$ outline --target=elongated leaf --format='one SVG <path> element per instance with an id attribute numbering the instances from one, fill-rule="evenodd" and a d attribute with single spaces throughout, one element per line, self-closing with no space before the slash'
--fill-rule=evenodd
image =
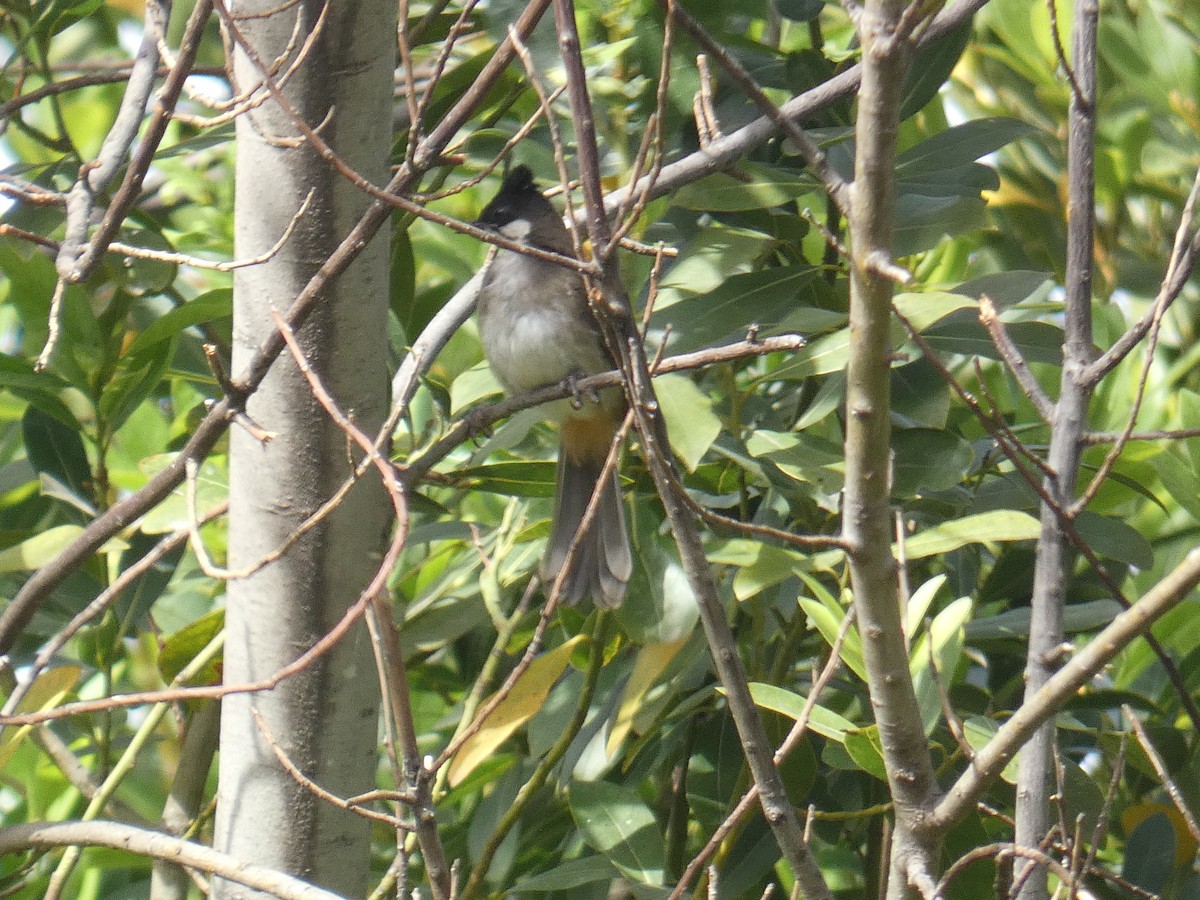
<path id="1" fill-rule="evenodd" d="M 689 471 L 694 471 L 721 431 L 722 425 L 720 418 L 714 413 L 712 399 L 689 378 L 681 374 L 666 374 L 654 379 L 655 389 L 667 427 L 672 448 Z"/>
<path id="2" fill-rule="evenodd" d="M 762 165 L 748 165 L 743 167 L 746 171 L 742 177 L 722 172 L 714 174 L 686 186 L 677 192 L 673 199 L 674 203 L 685 208 L 718 212 L 730 212 L 771 208 L 786 203 L 814 190 L 816 186 L 812 178 L 784 169 Z"/>
<path id="3" fill-rule="evenodd" d="M 481 762 L 487 758 L 536 713 L 545 702 L 550 690 L 564 672 L 574 649 L 588 639 L 583 635 L 576 635 L 565 643 L 535 659 L 506 696 L 470 739 L 466 741 L 451 763 L 449 778 L 450 786 L 456 786 Z"/>
<path id="4" fill-rule="evenodd" d="M 907 292 L 898 294 L 893 298 L 893 306 L 918 332 L 922 332 L 950 314 L 963 309 L 977 309 L 978 301 L 964 294 L 934 291 L 922 293 Z"/>
<path id="5" fill-rule="evenodd" d="M 752 325 L 766 326 L 781 321 L 796 308 L 810 306 L 824 289 L 824 283 L 813 267 L 804 265 L 784 267 L 733 275 L 712 291 L 688 297 L 654 313 L 651 318 L 651 327 L 659 331 L 669 323 L 673 327 L 669 345 L 671 352 L 680 353 L 742 339 Z"/>
<path id="6" fill-rule="evenodd" d="M 915 496 L 923 491 L 937 491 L 949 489 L 958 483 L 974 462 L 974 451 L 970 443 L 949 431 L 929 429 L 898 429 L 891 434 L 894 458 L 893 495 L 902 497 Z"/>
<path id="7" fill-rule="evenodd" d="M 919 633 L 927 610 L 937 593 L 947 580 L 947 576 L 943 574 L 938 574 L 912 592 L 906 611 L 906 627 L 907 633 L 911 638 Z"/>
<path id="8" fill-rule="evenodd" d="M 25 696 L 17 706 L 15 712 L 19 714 L 51 709 L 58 705 L 74 685 L 83 670 L 78 665 L 63 665 L 48 669 L 42 672 L 30 687 Z M 0 739 L 0 770 L 5 769 L 23 740 L 34 729 L 34 724 L 7 728 Z"/>
<path id="9" fill-rule="evenodd" d="M 951 168 L 972 162 L 1034 132 L 1036 128 L 1025 121 L 1008 117 L 991 117 L 972 120 L 945 130 L 924 141 L 899 155 L 896 164 L 897 178 L 904 180 L 918 174 L 938 174 Z"/>
<path id="10" fill-rule="evenodd" d="M 1028 605 L 970 622 L 966 627 L 966 635 L 974 640 L 983 640 L 1005 638 L 1027 638 L 1030 632 L 1030 611 Z M 1105 599 L 1065 605 L 1063 616 L 1064 631 L 1069 634 L 1092 631 L 1108 625 L 1123 608 L 1115 600 Z"/>
<path id="11" fill-rule="evenodd" d="M 550 497 L 554 495 L 555 485 L 555 464 L 551 462 L 538 462 L 510 461 L 465 468 L 455 474 L 474 489 L 512 496 L 525 497 Z"/>
<path id="12" fill-rule="evenodd" d="M 973 716 L 963 722 L 964 735 L 968 744 L 976 751 L 981 751 L 998 731 L 999 727 L 995 721 L 981 716 Z M 1019 755 L 1018 753 L 1005 765 L 1000 777 L 1009 784 L 1015 785 L 1017 780 Z"/>
<path id="13" fill-rule="evenodd" d="M 545 872 L 520 882 L 511 888 L 514 893 L 533 893 L 567 891 L 602 882 L 609 882 L 616 876 L 620 874 L 618 869 L 603 856 L 593 855 L 579 859 L 569 860 Z"/>
<path id="14" fill-rule="evenodd" d="M 1040 534 L 1040 525 L 1037 519 L 1023 512 L 1012 510 L 996 510 L 945 522 L 939 525 L 921 532 L 906 541 L 905 550 L 909 560 L 944 554 L 971 543 L 1004 542 L 1026 540 L 1036 540 Z"/>
<path id="15" fill-rule="evenodd" d="M 92 497 L 90 466 L 80 433 L 32 404 L 22 418 L 22 427 L 27 456 L 38 472 L 49 476 L 68 488 L 71 493 L 85 501 Z"/>
<path id="16" fill-rule="evenodd" d="M 756 682 L 749 685 L 752 697 L 756 705 L 785 715 L 795 720 L 799 719 L 807 701 L 805 697 L 782 688 L 769 684 Z M 854 723 L 835 712 L 815 703 L 809 714 L 808 729 L 834 741 L 843 742 L 845 732 L 856 727 Z"/>
<path id="17" fill-rule="evenodd" d="M 169 683 L 201 653 L 224 626 L 224 609 L 215 609 L 167 637 L 163 642 L 158 659 L 158 665 L 164 681 Z M 218 654 L 193 680 L 191 684 L 214 684 L 220 682 L 222 654 Z"/>
<path id="18" fill-rule="evenodd" d="M 32 571 L 41 567 L 53 559 L 62 550 L 78 537 L 83 529 L 76 525 L 61 525 L 34 535 L 12 546 L 0 551 L 0 572 Z"/>
<path id="19" fill-rule="evenodd" d="M 928 632 L 923 634 L 913 643 L 910 658 L 910 669 L 926 735 L 931 734 L 942 715 L 941 696 L 938 690 L 938 678 L 947 692 L 962 652 L 964 639 L 964 627 L 972 615 L 973 601 L 965 596 L 952 602 L 935 617 Z M 932 662 L 936 667 L 936 673 L 931 668 L 930 647 L 932 646 Z"/>
<path id="20" fill-rule="evenodd" d="M 607 740 L 607 753 L 611 757 L 630 731 L 635 717 L 647 695 L 666 667 L 688 641 L 687 637 L 668 644 L 649 644 L 639 651 L 632 671 L 623 691 L 618 711 Z"/>
<path id="21" fill-rule="evenodd" d="M 575 822 L 587 844 L 601 853 L 629 878 L 641 884 L 662 885 L 664 878 L 664 855 L 663 838 L 654 815 L 633 789 L 606 782 L 573 782 L 568 791 L 568 803 Z"/>
<path id="22" fill-rule="evenodd" d="M 846 730 L 844 745 L 851 759 L 864 771 L 882 781 L 886 781 L 886 772 L 882 755 L 882 746 L 878 726 L 872 725 L 866 728 Z"/>
<path id="23" fill-rule="evenodd" d="M 818 581 L 805 573 L 800 573 L 810 590 L 817 596 L 817 600 L 804 597 L 799 598 L 799 605 L 809 618 L 810 622 L 832 648 L 836 641 L 846 610 Z M 841 660 L 861 679 L 866 680 L 866 670 L 863 656 L 861 639 L 855 626 L 851 626 L 841 645 Z"/>
<path id="24" fill-rule="evenodd" d="M 157 344 L 171 339 L 190 327 L 232 316 L 232 293 L 230 289 L 222 288 L 204 293 L 174 309 L 153 321 L 142 333 L 138 334 L 126 352 L 131 355 L 141 354 Z"/>

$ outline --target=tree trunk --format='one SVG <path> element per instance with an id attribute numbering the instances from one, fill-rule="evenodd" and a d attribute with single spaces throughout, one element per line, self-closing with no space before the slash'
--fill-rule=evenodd
<path id="1" fill-rule="evenodd" d="M 337 809 L 297 783 L 275 757 L 272 740 L 304 774 L 326 790 L 346 798 L 374 787 L 377 734 L 378 688 L 366 629 L 359 622 L 333 650 L 271 692 L 229 695 L 223 702 L 215 846 L 239 859 L 278 868 L 348 896 L 363 896 L 368 882 L 369 822 Z M 283 57 L 284 93 L 296 111 L 350 167 L 379 185 L 387 181 L 397 6 L 387 0 L 302 0 L 294 5 L 268 0 L 249 0 L 233 12 L 258 62 L 240 46 L 234 53 L 238 91 L 262 81 L 260 66 Z M 291 237 L 269 263 L 238 269 L 235 278 L 233 377 L 237 377 L 254 351 L 275 328 L 271 311 L 284 311 L 368 206 L 368 199 L 301 140 L 292 116 L 270 96 L 261 106 L 237 118 L 236 257 L 264 254 L 280 238 L 312 191 L 310 205 Z M 228 582 L 224 678 L 228 685 L 269 677 L 313 644 L 339 620 L 375 573 L 389 521 L 389 504 L 373 469 L 336 509 L 278 559 L 255 574 Z M 258 562 L 277 548 L 343 484 L 361 456 L 318 404 L 292 357 L 284 353 L 246 407 L 253 424 L 273 436 L 265 443 L 238 426 L 231 433 L 229 565 L 235 572 Z M 388 236 L 385 231 L 327 288 L 297 335 L 313 369 L 339 405 L 363 429 L 373 434 L 387 412 Z M 214 898 L 259 896 L 227 882 L 214 882 Z M 272 736 L 267 738 L 252 714 L 259 713 Z M 306 58 L 290 72 L 298 52 Z"/>

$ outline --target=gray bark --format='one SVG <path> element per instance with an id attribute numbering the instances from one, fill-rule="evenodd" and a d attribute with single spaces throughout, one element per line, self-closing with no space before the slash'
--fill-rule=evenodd
<path id="1" fill-rule="evenodd" d="M 1031 602 L 1030 636 L 1027 654 L 1025 704 L 1032 703 L 1060 665 L 1059 648 L 1063 640 L 1062 614 L 1074 558 L 1058 517 L 1073 504 L 1078 480 L 1082 435 L 1085 430 L 1092 389 L 1085 370 L 1092 360 L 1092 279 L 1094 223 L 1094 170 L 1096 47 L 1098 3 L 1086 0 L 1077 5 L 1074 35 L 1074 72 L 1079 91 L 1072 95 L 1068 143 L 1068 237 L 1066 278 L 1064 355 L 1059 398 L 1055 406 L 1047 462 L 1054 475 L 1045 480 L 1045 488 L 1059 510 L 1043 503 Z M 1051 825 L 1052 759 L 1056 725 L 1052 718 L 1038 729 L 1021 751 L 1017 785 L 1015 842 L 1022 847 L 1039 847 Z M 1047 871 L 1027 861 L 1016 861 L 1013 872 L 1021 881 L 1020 900 L 1044 900 L 1048 896 Z"/>
<path id="2" fill-rule="evenodd" d="M 302 772 L 325 789 L 346 798 L 374 787 L 379 693 L 366 629 L 360 622 L 331 653 L 269 693 L 228 695 L 223 702 L 215 846 L 241 860 L 276 868 L 347 896 L 364 896 L 368 878 L 369 826 L 366 820 L 330 806 L 299 785 L 282 766 L 251 713 L 262 715 L 274 739 Z M 237 122 L 236 254 L 240 259 L 266 252 L 284 231 L 312 189 L 312 206 L 283 250 L 265 265 L 239 269 L 235 278 L 233 377 L 235 381 L 257 349 L 275 329 L 270 311 L 286 309 L 370 204 L 366 198 L 306 145 L 288 146 L 297 133 L 290 115 L 270 98 Z M 224 678 L 229 685 L 268 677 L 314 644 L 359 596 L 378 565 L 389 518 L 389 503 L 373 469 L 333 514 L 266 569 L 228 584 Z M 281 545 L 347 478 L 360 456 L 319 405 L 290 355 L 280 356 L 246 408 L 252 422 L 275 437 L 264 445 L 244 429 L 234 427 L 230 439 L 230 569 L 250 566 Z M 387 0 L 340 0 L 328 6 L 320 35 L 284 87 L 290 103 L 348 165 L 379 185 L 388 180 L 396 4 Z M 375 432 L 387 412 L 386 334 L 388 238 L 384 231 L 327 288 L 297 335 L 310 363 L 341 408 L 367 433 Z M 303 36 L 310 33 L 326 5 L 318 0 L 281 5 L 274 0 L 248 0 L 233 11 L 260 60 L 271 62 L 288 51 L 298 15 Z M 234 71 L 242 88 L 260 80 L 259 69 L 244 51 L 236 50 Z M 264 896 L 228 882 L 213 881 L 214 898 Z"/>

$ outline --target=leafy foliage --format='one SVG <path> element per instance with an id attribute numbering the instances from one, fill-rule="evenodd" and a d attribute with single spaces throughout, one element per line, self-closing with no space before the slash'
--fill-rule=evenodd
<path id="1" fill-rule="evenodd" d="M 945 376 L 979 399 L 1037 456 L 1049 430 L 1003 365 L 978 316 L 985 295 L 1047 391 L 1059 381 L 1065 234 L 1063 133 L 1068 97 L 1044 4 L 991 0 L 974 23 L 918 54 L 907 88 L 897 176 L 897 256 L 917 277 L 895 306 L 937 354 L 935 364 L 896 321 L 891 376 L 897 558 L 904 559 L 910 667 L 939 776 L 951 780 L 1020 702 L 1039 499 Z M 851 601 L 842 551 L 801 549 L 737 528 L 745 523 L 803 536 L 838 532 L 849 300 L 845 264 L 823 235 L 845 226 L 788 140 L 771 139 L 731 166 L 648 204 L 631 236 L 679 250 L 655 275 L 653 256 L 623 257 L 625 282 L 648 316 L 648 339 L 671 355 L 731 343 L 748 334 L 804 333 L 806 348 L 659 377 L 656 388 L 690 495 L 700 508 L 731 520 L 706 532 L 706 549 L 733 621 L 754 697 L 777 743 L 806 706 Z M 436 779 L 438 821 L 448 855 L 480 874 L 477 891 L 601 898 L 618 877 L 638 896 L 665 896 L 750 784 L 744 758 L 696 622 L 695 599 L 662 526 L 663 512 L 635 446 L 622 467 L 637 562 L 630 595 L 607 633 L 588 609 L 561 609 L 545 635 L 545 648 Z M 226 272 L 111 253 L 87 282 L 65 290 L 60 344 L 46 371 L 35 371 L 57 278 L 51 254 L 27 235 L 63 239 L 57 208 L 14 200 L 3 214 L 0 256 L 0 597 L 9 598 L 97 515 L 172 461 L 219 389 L 204 348 L 228 355 L 231 295 Z M 483 440 L 458 446 L 415 490 L 407 546 L 389 582 L 405 650 L 420 751 L 438 756 L 519 663 L 538 617 L 522 602 L 549 530 L 556 434 L 537 411 L 516 414 Z M 1105 349 L 1153 303 L 1200 152 L 1200 6 L 1168 0 L 1105 3 L 1100 45 L 1095 342 Z M 1190 809 L 1200 809 L 1196 734 L 1153 652 L 1134 643 L 1059 716 L 1065 821 L 1081 813 L 1085 842 L 1110 803 L 1109 828 L 1094 839 L 1102 868 L 1162 896 L 1196 897 L 1195 841 L 1164 791 L 1163 777 L 1136 742 L 1121 747 L 1122 703 L 1136 711 Z M 59 649 L 18 709 L 48 709 L 74 699 L 164 687 L 209 649 L 220 626 L 222 587 L 179 542 Z M 812 705 L 807 731 L 782 766 L 793 804 L 812 810 L 812 849 L 837 896 L 875 896 L 888 797 L 856 628 L 840 638 L 840 668 Z M 1107 574 L 1135 598 L 1174 567 L 1200 532 L 1200 437 L 1129 443 L 1077 527 Z M 126 244 L 213 260 L 233 258 L 230 131 L 178 120 L 155 159 L 154 178 L 119 239 Z M 628 179 L 656 102 L 665 22 L 658 4 L 579 4 L 606 176 L 614 186 Z M 852 25 L 836 3 L 685 3 L 774 98 L 783 101 L 854 61 Z M 1101 385 L 1088 426 L 1095 431 L 1196 428 L 1200 405 L 1195 280 L 1167 313 L 1157 343 L 1129 356 Z M 110 58 L 130 20 L 117 4 L 9 4 L 1 24 L 9 56 L 0 73 L 6 97 L 62 82 L 64 68 Z M 12 175 L 60 192 L 102 143 L 122 93 L 109 83 L 55 93 L 12 112 L 2 142 Z M 389 328 L 396 360 L 484 258 L 484 245 L 433 222 L 396 216 Z M 11 656 L 17 668 L 188 516 L 183 488 L 77 569 L 25 629 Z M 441 352 L 393 439 L 396 461 L 419 459 L 462 411 L 498 394 L 470 323 Z M 28 729 L 7 728 L 1 742 L 3 823 L 80 817 L 89 803 Z M 516 65 L 495 85 L 461 137 L 461 164 L 434 171 L 433 188 L 477 174 L 538 110 L 538 98 Z M 178 756 L 194 706 L 163 719 L 115 791 L 111 815 L 159 821 L 178 765 L 209 765 Z M 793 879 L 760 815 L 736 825 L 716 850 L 721 896 L 759 896 L 769 883 L 790 891 Z M 140 729 L 144 707 L 59 719 L 52 732 L 100 783 Z M 477 78 L 516 6 L 495 2 L 470 14 L 476 30 L 454 53 L 424 115 L 435 123 Z M 697 151 L 695 46 L 677 33 L 663 117 L 667 160 Z M 90 850 L 69 880 L 67 896 L 106 898 L 144 894 L 149 864 L 131 856 Z M 1118 610 L 1096 569 L 1082 557 L 1070 577 L 1066 627 L 1082 643 Z M 1200 687 L 1200 602 L 1188 598 L 1154 629 L 1194 698 Z M 1003 781 L 947 842 L 947 860 L 1008 834 L 1013 789 Z M 842 175 L 850 176 L 852 102 L 836 101 L 804 123 Z M 0 883 L 20 897 L 43 897 L 56 860 L 3 856 Z M 539 121 L 514 151 L 547 184 L 557 181 L 550 130 Z M 470 222 L 498 183 L 496 175 L 430 203 L 435 212 Z M 417 64 L 436 59 L 455 18 L 446 12 L 409 24 Z M 755 115 L 738 87 L 718 74 L 713 109 L 727 134 Z M 215 512 L 227 480 L 221 445 L 198 474 L 199 513 Z M 951 885 L 949 897 L 977 897 L 992 889 L 994 863 L 980 861 Z M 561 83 L 552 30 L 546 23 L 528 43 L 543 78 Z M 396 852 L 395 833 L 377 824 L 373 867 L 383 880 Z M 219 562 L 227 539 L 219 516 L 199 533 Z M 1110 446 L 1100 442 L 1085 453 L 1085 486 Z M 215 683 L 220 660 L 205 662 L 192 684 Z M 221 39 L 211 31 L 200 58 L 218 59 Z M 560 108 L 556 125 L 572 144 L 572 119 Z M 1058 2 L 1058 27 L 1067 33 L 1071 5 Z M 397 788 L 381 753 L 380 786 Z"/>

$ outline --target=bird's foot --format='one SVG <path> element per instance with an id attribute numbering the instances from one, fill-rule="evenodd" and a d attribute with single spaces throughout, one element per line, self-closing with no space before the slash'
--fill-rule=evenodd
<path id="1" fill-rule="evenodd" d="M 574 409 L 578 410 L 582 408 L 585 399 L 595 403 L 600 403 L 599 393 L 593 388 L 583 388 L 579 387 L 579 381 L 587 377 L 584 373 L 577 371 L 569 374 L 565 380 L 571 394 L 571 404 Z"/>

